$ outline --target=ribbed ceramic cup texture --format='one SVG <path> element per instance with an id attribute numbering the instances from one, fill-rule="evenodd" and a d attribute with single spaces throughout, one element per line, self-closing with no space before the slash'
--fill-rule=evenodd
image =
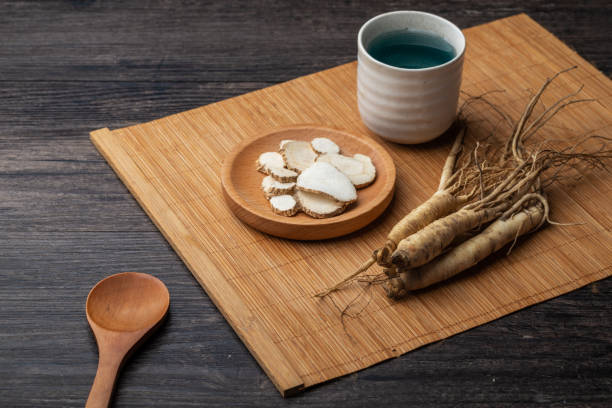
<path id="1" fill-rule="evenodd" d="M 466 43 L 461 30 L 451 22 L 433 14 L 415 11 L 396 11 L 379 15 L 366 22 L 361 28 L 358 35 L 358 69 L 357 82 L 359 111 L 364 124 L 371 130 L 387 140 L 404 144 L 413 144 L 427 142 L 437 137 L 450 127 L 456 116 L 457 106 L 461 81 L 464 55 Z M 367 51 L 372 40 L 381 34 L 399 29 L 414 29 L 427 31 L 442 38 L 452 45 L 456 54 L 452 60 L 437 66 L 419 69 L 408 69 L 391 66 L 374 59 Z"/>

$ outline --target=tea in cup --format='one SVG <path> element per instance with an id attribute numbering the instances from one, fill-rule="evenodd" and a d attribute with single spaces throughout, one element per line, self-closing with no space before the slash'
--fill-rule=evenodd
<path id="1" fill-rule="evenodd" d="M 414 11 L 396 11 L 379 15 L 371 19 L 362 26 L 358 35 L 358 106 L 364 124 L 371 130 L 387 140 L 404 144 L 414 144 L 430 141 L 445 132 L 455 120 L 461 80 L 465 45 L 465 38 L 459 28 L 447 20 L 429 13 Z"/>

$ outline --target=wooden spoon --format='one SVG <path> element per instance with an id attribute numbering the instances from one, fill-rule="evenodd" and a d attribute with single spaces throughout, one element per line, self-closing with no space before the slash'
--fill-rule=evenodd
<path id="1" fill-rule="evenodd" d="M 133 272 L 114 274 L 97 283 L 89 293 L 86 304 L 86 312 L 88 321 L 96 338 L 99 354 L 99 360 L 96 376 L 85 407 L 108 407 L 118 374 L 127 357 L 159 327 L 168 312 L 169 304 L 169 293 L 167 287 L 158 279 L 148 274 Z"/>

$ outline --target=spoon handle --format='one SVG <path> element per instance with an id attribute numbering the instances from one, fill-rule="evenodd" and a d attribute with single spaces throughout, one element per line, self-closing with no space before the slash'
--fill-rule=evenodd
<path id="1" fill-rule="evenodd" d="M 86 408 L 105 408 L 109 406 L 110 401 L 114 388 L 121 363 L 122 357 L 115 354 L 107 354 L 100 351 L 98 366 L 95 378 L 86 404 Z"/>

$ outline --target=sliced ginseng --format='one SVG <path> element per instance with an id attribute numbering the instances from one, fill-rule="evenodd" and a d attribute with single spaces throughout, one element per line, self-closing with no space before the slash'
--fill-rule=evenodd
<path id="1" fill-rule="evenodd" d="M 272 177 L 278 181 L 284 183 L 295 182 L 297 177 L 297 173 L 291 170 L 284 168 L 284 162 L 283 158 L 279 153 L 273 152 L 265 152 L 267 153 L 262 153 L 256 161 L 257 170 Z"/>
<path id="2" fill-rule="evenodd" d="M 296 185 L 299 190 L 323 194 L 341 203 L 348 204 L 357 201 L 357 193 L 355 187 L 347 176 L 330 164 L 325 162 L 317 162 L 306 169 L 298 176 Z"/>
<path id="3" fill-rule="evenodd" d="M 376 177 L 376 170 L 369 157 L 361 154 L 356 154 L 352 157 L 350 157 L 338 154 L 323 154 L 317 158 L 317 162 L 325 162 L 330 164 L 347 176 L 356 188 L 362 188 L 371 184 Z"/>
<path id="4" fill-rule="evenodd" d="M 257 170 L 265 174 L 269 174 L 270 168 L 283 168 L 284 164 L 283 157 L 279 153 L 275 152 L 265 152 L 260 155 L 256 161 Z"/>
<path id="5" fill-rule="evenodd" d="M 316 138 L 311 141 L 311 145 L 315 152 L 322 154 L 327 154 L 325 153 L 334 154 L 339 154 L 340 150 L 339 146 L 331 140 L 327 138 Z"/>
<path id="6" fill-rule="evenodd" d="M 289 142 L 294 142 L 294 140 L 290 140 L 286 139 L 288 140 L 282 140 L 279 145 L 279 149 L 283 149 L 284 145 Z"/>
<path id="7" fill-rule="evenodd" d="M 295 188 L 295 182 L 290 182 L 284 183 L 277 180 L 270 176 L 267 176 L 262 179 L 261 187 L 267 197 L 279 195 L 292 194 Z"/>
<path id="8" fill-rule="evenodd" d="M 305 171 L 304 170 L 312 165 L 317 157 L 317 154 L 312 149 L 310 143 L 303 141 L 286 141 L 280 150 L 286 167 L 297 172 Z"/>
<path id="9" fill-rule="evenodd" d="M 295 182 L 297 178 L 298 174 L 297 172 L 287 169 L 283 167 L 271 167 L 268 171 L 269 175 L 276 180 L 283 183 Z"/>
<path id="10" fill-rule="evenodd" d="M 295 196 L 300 204 L 302 211 L 313 218 L 328 218 L 339 214 L 343 212 L 346 206 L 326 196 L 320 194 L 297 190 Z"/>
<path id="11" fill-rule="evenodd" d="M 274 196 L 269 199 L 270 204 L 274 213 L 285 216 L 292 216 L 296 214 L 299 210 L 299 206 L 295 198 L 291 195 L 282 195 Z"/>

